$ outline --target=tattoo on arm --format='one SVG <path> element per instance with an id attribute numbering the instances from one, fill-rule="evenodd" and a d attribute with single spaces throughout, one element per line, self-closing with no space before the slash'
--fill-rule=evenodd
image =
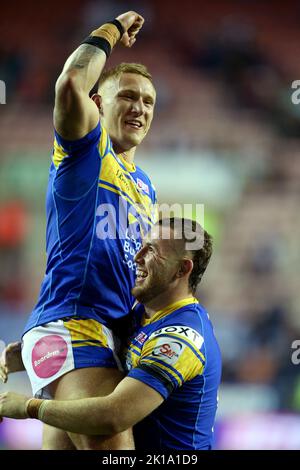
<path id="1" fill-rule="evenodd" d="M 72 71 L 76 72 L 77 82 L 77 86 L 89 93 L 99 78 L 106 62 L 106 55 L 102 50 L 92 45 L 86 44 L 82 44 L 75 50 L 67 60 L 62 73 Z"/>
<path id="2" fill-rule="evenodd" d="M 86 68 L 91 62 L 98 59 L 103 56 L 102 51 L 98 48 L 92 45 L 86 44 L 81 44 L 77 49 L 70 57 L 66 64 L 69 69 L 75 68 L 80 69 Z"/>

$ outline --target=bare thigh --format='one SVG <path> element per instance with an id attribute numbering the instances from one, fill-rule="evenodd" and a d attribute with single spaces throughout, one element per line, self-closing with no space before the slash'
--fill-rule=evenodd
<path id="1" fill-rule="evenodd" d="M 50 393 L 56 400 L 67 400 L 109 395 L 112 392 L 123 377 L 122 373 L 116 369 L 110 368 L 106 368 L 92 367 L 73 370 L 58 379 L 49 386 Z M 134 443 L 132 430 L 130 429 L 113 436 L 89 436 L 72 433 L 67 433 L 75 448 L 79 450 L 129 450 L 134 449 Z"/>
<path id="2" fill-rule="evenodd" d="M 66 432 L 48 425 L 44 424 L 43 429 L 42 450 L 76 450 L 76 448 L 72 441 Z"/>

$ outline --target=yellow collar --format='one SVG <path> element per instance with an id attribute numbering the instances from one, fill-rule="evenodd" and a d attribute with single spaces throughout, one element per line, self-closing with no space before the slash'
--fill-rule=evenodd
<path id="1" fill-rule="evenodd" d="M 147 326 L 147 325 L 156 321 L 174 312 L 174 311 L 187 305 L 193 304 L 197 304 L 199 303 L 197 299 L 193 297 L 189 297 L 184 299 L 177 301 L 158 311 L 150 318 L 146 318 L 144 313 L 142 320 L 142 326 Z"/>
<path id="2" fill-rule="evenodd" d="M 128 171 L 134 173 L 136 170 L 136 168 L 134 163 L 129 163 L 124 157 L 122 153 L 116 155 L 118 156 L 118 157 L 124 165 L 127 170 Z"/>

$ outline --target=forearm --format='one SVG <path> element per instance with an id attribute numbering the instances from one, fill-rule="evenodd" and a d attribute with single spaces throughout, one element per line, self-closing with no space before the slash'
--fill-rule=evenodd
<path id="1" fill-rule="evenodd" d="M 46 424 L 71 432 L 89 435 L 112 435 L 118 433 L 119 429 L 115 419 L 116 414 L 116 410 L 113 409 L 113 405 L 110 397 L 87 398 L 78 400 L 62 401 L 46 401 L 45 406 L 41 408 L 41 413 L 39 413 L 39 419 Z"/>
<path id="2" fill-rule="evenodd" d="M 95 30 L 84 41 L 71 55 L 67 60 L 65 64 L 61 75 L 64 77 L 66 75 L 76 79 L 76 84 L 79 90 L 82 90 L 89 93 L 99 78 L 106 62 L 106 58 L 120 39 L 124 28 L 118 20 L 114 20 L 114 24 L 110 23 L 106 23 Z"/>
<path id="3" fill-rule="evenodd" d="M 130 428 L 147 416 L 163 402 L 163 398 L 157 391 L 140 381 L 127 377 L 119 383 L 114 392 L 105 397 L 87 398 L 78 400 L 64 401 L 47 401 L 43 402 L 38 411 L 38 418 L 46 424 L 71 432 L 79 433 L 89 435 L 111 435 L 116 434 Z"/>
<path id="4" fill-rule="evenodd" d="M 88 398 L 64 401 L 40 400 L 9 392 L 0 395 L 0 422 L 2 417 L 21 419 L 31 418 L 38 419 L 48 425 L 70 432 L 88 435 L 114 435 L 130 428 L 154 411 L 163 401 L 163 397 L 156 390 L 140 381 L 126 376 L 111 394 L 105 397 Z"/>
<path id="5" fill-rule="evenodd" d="M 94 30 L 72 54 L 67 60 L 60 75 L 57 80 L 55 89 L 54 122 L 54 126 L 59 135 L 66 140 L 73 141 L 80 139 L 94 129 L 99 121 L 99 114 L 100 104 L 90 98 L 89 94 L 101 75 L 107 58 L 115 46 L 120 40 L 125 46 L 130 47 L 135 41 L 135 37 L 142 26 L 144 20 L 141 16 L 134 12 L 128 12 L 121 15 L 111 22 L 105 24 Z"/>
<path id="6" fill-rule="evenodd" d="M 89 94 L 91 90 L 99 78 L 106 62 L 106 58 L 121 37 L 122 27 L 117 20 L 112 24 L 105 24 L 91 33 L 67 60 L 62 72 L 56 83 L 55 92 L 54 121 L 54 126 L 58 133 L 64 138 L 68 140 L 76 140 L 84 136 L 94 128 L 99 120 L 99 110 L 96 104 L 90 99 Z"/>

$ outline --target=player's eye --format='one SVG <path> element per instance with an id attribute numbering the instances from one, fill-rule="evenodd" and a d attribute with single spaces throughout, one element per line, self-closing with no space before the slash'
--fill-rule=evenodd
<path id="1" fill-rule="evenodd" d="M 132 95 L 128 94 L 124 94 L 119 96 L 121 96 L 121 98 L 122 98 L 130 100 L 134 99 L 134 97 Z"/>

